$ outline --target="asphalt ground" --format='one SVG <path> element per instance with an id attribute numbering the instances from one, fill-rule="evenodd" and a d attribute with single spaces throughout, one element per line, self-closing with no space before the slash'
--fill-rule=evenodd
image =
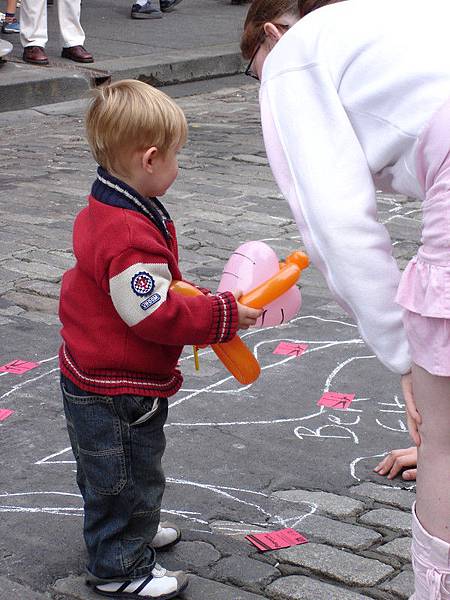
<path id="1" fill-rule="evenodd" d="M 262 375 L 254 385 L 243 387 L 236 383 L 208 349 L 201 352 L 199 373 L 195 371 L 191 348 L 186 348 L 181 361 L 185 379 L 182 390 L 172 399 L 166 428 L 167 446 L 164 462 L 167 480 L 162 516 L 175 519 L 189 533 L 215 531 L 215 523 L 231 522 L 273 527 L 294 523 L 311 509 L 308 504 L 287 507 L 272 494 L 282 490 L 316 490 L 346 495 L 360 482 L 387 483 L 371 471 L 377 462 L 389 449 L 410 444 L 398 378 L 380 365 L 360 338 L 357 329 L 331 297 L 319 273 L 312 266 L 301 277 L 302 311 L 287 325 L 246 332 L 242 337 L 260 360 Z M 61 273 L 72 264 L 71 231 L 74 215 L 84 206 L 96 168 L 83 136 L 83 102 L 42 107 L 1 117 L 3 144 L 1 157 L 0 322 L 3 343 L 0 352 L 0 366 L 16 359 L 38 362 L 40 366 L 21 375 L 0 373 L 0 409 L 14 411 L 0 423 L 1 455 L 0 486 L 0 574 L 32 590 L 36 599 L 51 589 L 57 580 L 82 572 L 85 559 L 82 540 L 82 502 L 75 482 L 74 463 L 69 447 L 58 383 L 59 324 L 56 314 Z M 238 245 L 249 240 L 265 240 L 282 258 L 302 245 L 287 205 L 278 192 L 266 160 L 260 130 L 256 86 L 240 78 L 215 82 L 213 90 L 200 86 L 172 88 L 187 116 L 190 129 L 189 141 L 181 153 L 179 179 L 163 200 L 178 227 L 182 270 L 186 278 L 215 289 L 227 258 Z M 407 198 L 379 194 L 379 219 L 386 224 L 394 241 L 395 254 L 402 268 L 417 247 L 420 228 L 419 206 Z M 316 405 L 325 391 L 356 395 L 348 410 L 334 410 Z M 283 356 L 272 353 L 281 341 L 308 345 L 302 356 Z M 410 487 L 396 479 L 394 487 Z M 79 598 L 68 594 L 52 598 Z"/>

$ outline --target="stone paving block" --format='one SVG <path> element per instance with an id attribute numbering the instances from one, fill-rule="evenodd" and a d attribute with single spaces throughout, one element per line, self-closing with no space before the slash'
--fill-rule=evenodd
<path id="1" fill-rule="evenodd" d="M 260 595 L 241 590 L 238 588 L 219 583 L 206 579 L 191 575 L 189 578 L 189 585 L 185 591 L 177 597 L 181 600 L 264 600 L 265 596 Z"/>
<path id="2" fill-rule="evenodd" d="M 21 315 L 21 319 L 26 319 L 33 322 L 43 323 L 49 325 L 56 325 L 60 326 L 60 322 L 57 314 L 48 314 L 43 312 L 29 311 L 28 310 Z"/>
<path id="3" fill-rule="evenodd" d="M 182 541 L 166 552 L 159 551 L 158 556 L 164 567 L 170 570 L 178 570 L 191 571 L 211 565 L 220 559 L 221 555 L 211 544 L 199 541 Z"/>
<path id="4" fill-rule="evenodd" d="M 320 581 L 307 577 L 294 575 L 292 576 L 284 577 L 277 580 L 267 587 L 266 592 L 269 596 L 275 600 L 366 600 L 368 597 L 342 588 L 336 587 Z"/>
<path id="5" fill-rule="evenodd" d="M 396 594 L 400 599 L 405 600 L 409 599 L 414 592 L 414 580 L 413 571 L 405 570 L 388 582 L 384 583 L 380 588 L 392 594 Z"/>
<path id="6" fill-rule="evenodd" d="M 53 590 L 58 594 L 63 594 L 64 600 L 98 600 L 99 596 L 90 589 L 85 583 L 85 577 L 81 576 L 73 576 L 73 575 L 66 578 L 58 580 L 54 583 Z"/>
<path id="7" fill-rule="evenodd" d="M 268 165 L 268 158 L 255 155 L 238 154 L 240 155 L 234 155 L 231 159 L 238 162 L 242 162 L 254 164 L 259 165 Z"/>
<path id="8" fill-rule="evenodd" d="M 56 283 L 60 281 L 64 271 L 62 269 L 45 264 L 34 262 L 29 262 L 18 260 L 7 260 L 2 263 L 2 265 L 5 269 L 25 275 L 26 275 L 32 278 Z"/>
<path id="9" fill-rule="evenodd" d="M 272 497 L 278 499 L 296 503 L 302 503 L 317 506 L 317 509 L 337 518 L 356 516 L 365 510 L 365 505 L 361 502 L 355 499 L 326 492 L 318 491 L 296 490 L 286 490 L 272 493 Z"/>
<path id="10" fill-rule="evenodd" d="M 411 561 L 411 538 L 407 537 L 402 537 L 396 539 L 381 546 L 375 550 L 379 553 L 388 556 L 392 556 L 407 561 Z"/>
<path id="11" fill-rule="evenodd" d="M 75 259 L 71 253 L 54 252 L 50 252 L 41 250 L 34 250 L 26 254 L 26 258 L 30 260 L 35 261 L 56 267 L 65 270 L 73 267 L 75 263 Z"/>
<path id="12" fill-rule="evenodd" d="M 0 600 L 11 600 L 15 599 L 20 600 L 50 600 L 50 595 L 46 593 L 42 594 L 36 591 L 23 586 L 16 582 L 12 581 L 6 577 L 0 575 Z"/>
<path id="13" fill-rule="evenodd" d="M 365 549 L 377 542 L 381 541 L 382 537 L 379 533 L 369 529 L 355 525 L 344 523 L 340 521 L 317 515 L 310 515 L 301 521 L 295 529 L 307 536 L 312 536 L 315 541 L 326 543 L 334 546 L 347 548 L 357 550 Z"/>
<path id="14" fill-rule="evenodd" d="M 351 491 L 352 495 L 369 498 L 369 499 L 403 509 L 410 510 L 415 499 L 415 493 L 406 490 L 393 488 L 392 486 L 380 485 L 370 482 L 366 482 L 355 487 Z"/>
<path id="15" fill-rule="evenodd" d="M 58 315 L 58 299 L 46 297 L 34 294 L 25 293 L 17 291 L 5 293 L 4 297 L 8 300 L 15 303 L 16 305 L 29 311 L 40 312 L 52 315 Z"/>
<path id="16" fill-rule="evenodd" d="M 60 289 L 60 284 L 51 283 L 46 281 L 34 280 L 22 280 L 16 283 L 14 287 L 16 291 L 26 293 L 24 294 L 32 292 L 32 293 L 37 295 L 55 299 L 59 299 Z"/>
<path id="17" fill-rule="evenodd" d="M 271 554 L 281 562 L 292 564 L 307 569 L 318 575 L 328 577 L 349 586 L 374 586 L 390 575 L 394 573 L 394 569 L 376 560 L 366 558 L 325 545 L 312 543 L 302 545 L 276 551 Z"/>
<path id="18" fill-rule="evenodd" d="M 234 585 L 257 591 L 258 587 L 263 589 L 276 578 L 280 576 L 280 571 L 269 564 L 255 560 L 242 556 L 231 556 L 223 559 L 212 566 L 210 573 L 208 577 Z"/>
<path id="19" fill-rule="evenodd" d="M 387 509 L 375 509 L 367 513 L 360 517 L 360 522 L 367 525 L 382 528 L 386 528 L 398 532 L 406 534 L 411 534 L 411 523 L 412 519 L 411 514 L 397 510 Z"/>

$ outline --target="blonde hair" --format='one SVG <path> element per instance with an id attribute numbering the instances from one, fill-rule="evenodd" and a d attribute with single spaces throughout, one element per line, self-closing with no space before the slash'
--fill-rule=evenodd
<path id="1" fill-rule="evenodd" d="M 144 150 L 154 145 L 164 155 L 170 148 L 184 145 L 187 138 L 187 123 L 184 113 L 174 101 L 161 91 L 137 80 L 122 80 L 94 90 L 94 97 L 88 109 L 85 121 L 87 138 L 93 155 L 98 164 L 110 171 L 122 174 L 127 172 L 127 155 L 137 150 Z"/>

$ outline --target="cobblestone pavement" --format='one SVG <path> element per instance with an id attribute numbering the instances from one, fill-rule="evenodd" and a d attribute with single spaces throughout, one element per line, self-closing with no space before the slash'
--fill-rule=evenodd
<path id="1" fill-rule="evenodd" d="M 332 300 L 319 273 L 309 268 L 302 277 L 303 306 L 300 315 L 288 325 L 246 333 L 245 339 L 257 354 L 264 371 L 256 384 L 243 388 L 232 381 L 208 350 L 202 351 L 200 373 L 195 373 L 190 349 L 183 354 L 184 387 L 172 400 L 167 428 L 166 473 L 168 480 L 164 503 L 164 518 L 175 519 L 183 529 L 184 541 L 159 557 L 166 567 L 187 569 L 192 575 L 184 600 L 308 600 L 407 599 L 413 590 L 409 555 L 411 507 L 415 488 L 398 480 L 391 484 L 372 473 L 373 466 L 390 448 L 409 445 L 398 379 L 378 364 L 349 319 Z M 0 488 L 2 524 L 0 540 L 0 600 L 91 599 L 83 581 L 82 506 L 76 485 L 59 394 L 56 356 L 58 345 L 57 299 L 62 272 L 71 265 L 71 228 L 74 215 L 83 205 L 96 169 L 84 140 L 80 104 L 46 108 L 19 123 L 4 126 L 1 163 L 0 288 L 1 365 L 16 358 L 39 361 L 39 367 L 22 375 L 0 374 L 0 409 L 15 411 L 0 423 L 2 460 Z M 260 134 L 256 86 L 246 83 L 180 99 L 190 124 L 190 140 L 180 158 L 180 178 L 164 200 L 178 227 L 184 276 L 214 288 L 231 251 L 248 239 L 266 239 L 282 258 L 301 244 L 286 203 L 281 199 L 269 171 Z M 419 205 L 405 198 L 379 194 L 379 215 L 394 239 L 396 256 L 403 267 L 416 249 L 420 226 Z M 307 537 L 310 543 L 262 555 L 244 540 L 246 532 L 271 530 L 292 526 Z M 343 412 L 316 406 L 324 390 L 357 394 L 350 410 Z M 272 354 L 279 341 L 307 342 L 308 348 L 300 359 Z"/>

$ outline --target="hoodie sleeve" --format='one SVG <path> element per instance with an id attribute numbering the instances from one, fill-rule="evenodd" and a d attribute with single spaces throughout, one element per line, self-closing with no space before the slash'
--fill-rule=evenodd
<path id="1" fill-rule="evenodd" d="M 401 274 L 392 253 L 391 240 L 385 227 L 377 221 L 376 197 L 372 177 L 364 153 L 328 73 L 316 64 L 302 69 L 282 72 L 264 82 L 260 91 L 260 100 L 264 139 L 271 168 L 282 193 L 288 200 L 311 260 L 323 274 L 332 293 L 338 302 L 356 321 L 361 335 L 382 363 L 394 372 L 403 373 L 409 371 L 411 364 L 409 348 L 402 322 L 402 310 L 394 301 Z"/>

